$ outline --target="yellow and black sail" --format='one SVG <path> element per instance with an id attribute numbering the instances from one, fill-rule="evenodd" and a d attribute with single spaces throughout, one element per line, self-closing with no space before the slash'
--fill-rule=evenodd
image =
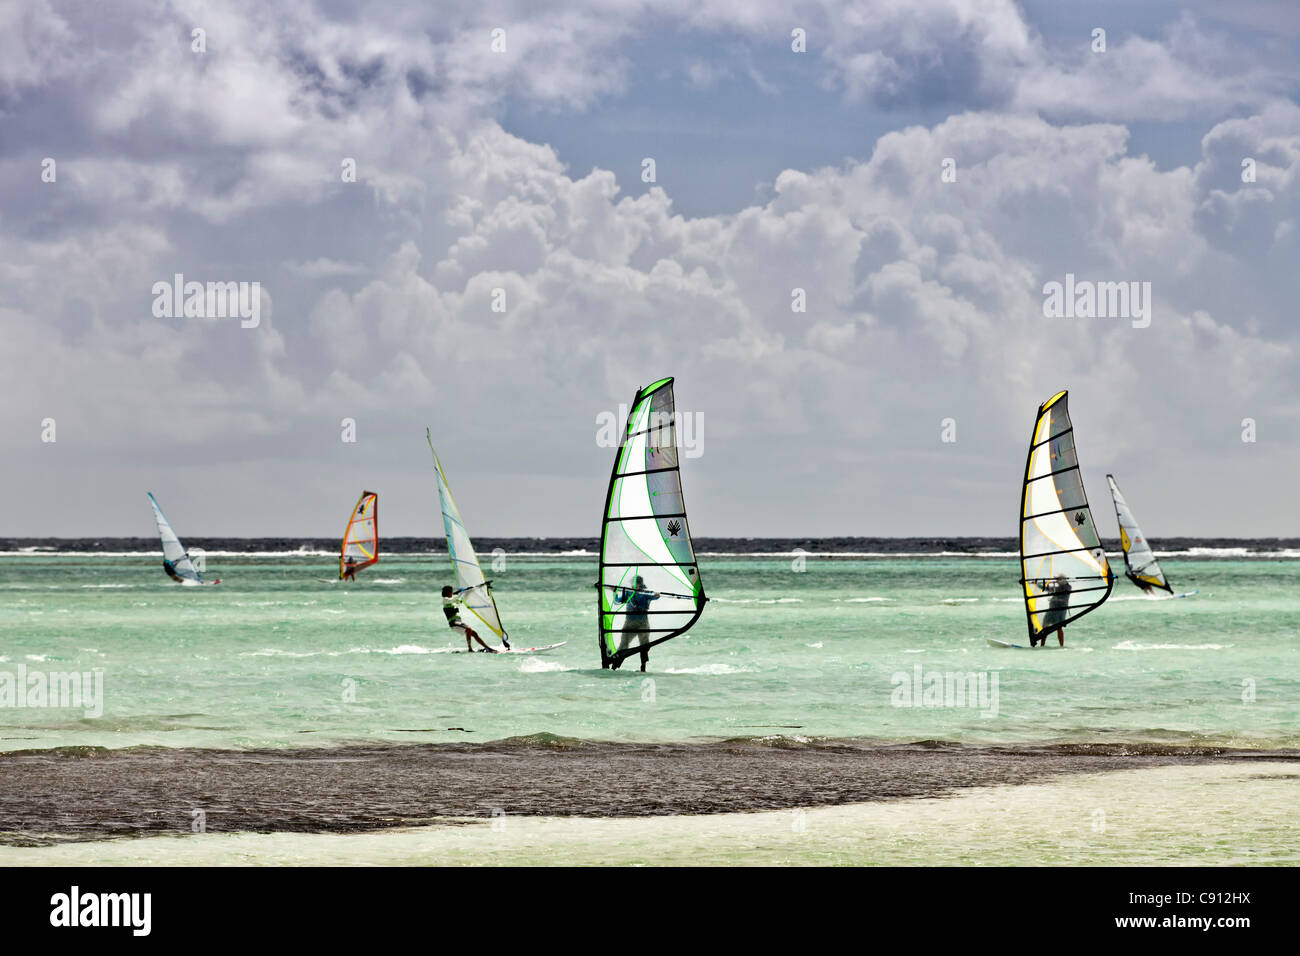
<path id="1" fill-rule="evenodd" d="M 1132 513 L 1113 476 L 1108 474 L 1107 478 L 1115 507 L 1126 568 L 1126 576 L 1136 585 L 1145 590 L 1156 588 L 1162 589 L 1172 594 L 1173 590 L 1158 563 L 1152 548 L 1138 526 Z"/>
<path id="2" fill-rule="evenodd" d="M 1020 545 L 1021 575 L 1028 626 L 1031 639 L 1066 624 L 1099 607 L 1113 591 L 1114 578 L 1096 528 L 1084 489 L 1068 407 L 1068 395 L 1064 389 L 1039 407 L 1029 449 L 1022 492 Z"/>

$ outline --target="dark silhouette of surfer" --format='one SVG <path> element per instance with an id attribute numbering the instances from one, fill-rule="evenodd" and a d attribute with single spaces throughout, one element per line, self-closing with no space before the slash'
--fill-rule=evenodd
<path id="1" fill-rule="evenodd" d="M 1047 610 L 1043 618 L 1043 628 L 1038 636 L 1031 636 L 1031 647 L 1041 643 L 1045 647 L 1047 637 L 1055 630 L 1058 637 L 1059 646 L 1064 646 L 1064 635 L 1065 621 L 1068 615 L 1069 598 L 1072 588 L 1064 573 L 1058 573 L 1053 579 L 1044 585 L 1044 593 L 1051 595 Z"/>

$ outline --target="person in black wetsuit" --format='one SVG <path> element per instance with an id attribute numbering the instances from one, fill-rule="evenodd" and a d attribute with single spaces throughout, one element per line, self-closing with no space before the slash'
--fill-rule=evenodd
<path id="1" fill-rule="evenodd" d="M 163 565 L 164 571 L 175 581 L 183 584 L 184 580 L 175 570 L 175 565 L 170 561 L 164 558 Z"/>
<path id="2" fill-rule="evenodd" d="M 1038 644 L 1045 646 L 1047 637 L 1055 630 L 1060 646 L 1064 646 L 1064 621 L 1068 615 L 1069 596 L 1072 590 L 1070 583 L 1063 573 L 1058 573 L 1044 588 L 1044 592 L 1051 595 L 1048 607 L 1043 619 L 1043 629 L 1037 638 L 1031 637 L 1031 646 Z"/>
<path id="3" fill-rule="evenodd" d="M 450 585 L 442 587 L 443 611 L 449 627 L 465 636 L 468 651 L 474 650 L 471 640 L 478 641 L 483 651 L 490 653 L 497 653 L 495 649 L 487 645 L 478 634 L 460 619 L 459 606 L 463 599 L 457 597 L 452 587 Z"/>
<path id="4" fill-rule="evenodd" d="M 660 597 L 658 593 L 646 588 L 644 580 L 641 576 L 636 576 L 633 588 L 625 588 L 615 591 L 615 604 L 626 603 L 627 609 L 622 627 L 618 651 L 621 653 L 630 647 L 635 638 L 642 646 L 647 642 L 650 631 L 648 613 L 650 603 Z M 641 671 L 645 672 L 648 662 L 648 649 L 643 647 L 640 651 Z M 611 668 L 617 670 L 625 657 L 618 655 L 611 664 Z"/>

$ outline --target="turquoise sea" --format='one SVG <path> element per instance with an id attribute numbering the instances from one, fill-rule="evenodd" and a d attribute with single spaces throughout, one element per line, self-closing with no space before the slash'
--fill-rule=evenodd
<path id="1" fill-rule="evenodd" d="M 487 853 L 493 862 L 947 862 L 922 837 L 969 825 L 989 826 L 987 807 L 1031 800 L 1080 801 L 1070 828 L 1013 826 L 982 862 L 1296 862 L 1300 823 L 1300 559 L 1213 551 L 1162 557 L 1177 591 L 1199 589 L 1191 598 L 1151 600 L 1121 579 L 1106 606 L 1068 626 L 1066 649 L 1018 650 L 988 647 L 987 638 L 1027 643 L 1013 555 L 807 556 L 800 571 L 790 554 L 700 554 L 710 604 L 692 632 L 651 651 L 649 673 L 601 671 L 595 633 L 594 557 L 589 554 L 505 554 L 490 575 L 515 647 L 568 642 L 550 653 L 532 656 L 448 653 L 463 646 L 442 622 L 437 591 L 447 577 L 444 553 L 390 554 L 351 584 L 323 583 L 336 565 L 329 554 L 208 552 L 206 576 L 224 579 L 215 587 L 183 588 L 165 580 L 156 553 L 10 553 L 0 556 L 0 674 L 102 674 L 102 713 L 90 707 L 0 705 L 0 766 L 45 750 L 63 760 L 92 758 L 101 748 L 155 755 L 176 749 L 266 753 L 377 747 L 386 774 L 402 744 L 462 745 L 458 759 L 505 745 L 542 748 L 596 741 L 709 746 L 738 740 L 779 749 L 851 744 L 881 748 L 958 747 L 948 766 L 1017 747 L 1175 755 L 1165 765 L 959 788 L 954 792 L 836 808 L 834 773 L 785 840 L 792 810 L 667 816 L 629 821 L 592 816 L 526 817 L 512 804 L 510 845 L 486 816 L 481 829 L 428 824 L 400 833 L 189 833 L 183 819 L 174 835 L 0 846 L 0 862 L 469 862 Z M 903 813 L 913 842 L 860 840 L 862 826 L 887 827 Z M 1233 766 L 1201 766 L 1180 756 L 1237 751 Z M 1214 805 L 1220 821 L 1252 813 L 1212 840 L 1203 815 Z M 1112 838 L 1097 839 L 1096 807 L 1110 807 Z M 27 797 L 10 794 L 13 809 L 37 813 Z M 972 699 L 949 696 L 959 682 Z M 139 776 L 110 785 L 139 788 Z"/>
<path id="2" fill-rule="evenodd" d="M 356 584 L 328 584 L 330 557 L 208 554 L 208 576 L 224 578 L 217 587 L 185 588 L 168 583 L 153 555 L 27 555 L 0 557 L 0 668 L 103 673 L 103 714 L 94 718 L 70 709 L 0 708 L 0 750 L 69 746 L 289 747 L 347 741 L 484 741 L 541 733 L 596 740 L 678 741 L 781 733 L 901 741 L 932 739 L 970 743 L 1105 742 L 1201 743 L 1248 748 L 1300 748 L 1300 559 L 1165 559 L 1178 590 L 1200 589 L 1191 599 L 1150 600 L 1122 579 L 1107 605 L 1067 627 L 1067 649 L 1021 651 L 990 648 L 987 637 L 1027 643 L 1013 557 L 807 558 L 801 573 L 789 557 L 701 557 L 710 604 L 693 631 L 652 651 L 648 678 L 631 669 L 601 672 L 595 634 L 592 557 L 507 555 L 493 578 L 500 611 L 516 646 L 569 642 L 544 656 L 446 654 L 460 646 L 443 623 L 436 592 L 446 576 L 443 555 L 395 555 L 360 575 Z M 939 673 L 996 675 L 999 707 L 900 706 L 899 673 L 913 690 L 918 666 L 924 682 Z"/>

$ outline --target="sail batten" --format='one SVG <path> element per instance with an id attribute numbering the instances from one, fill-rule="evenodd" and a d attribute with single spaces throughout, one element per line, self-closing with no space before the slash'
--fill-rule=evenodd
<path id="1" fill-rule="evenodd" d="M 183 545 L 171 527 L 158 503 L 151 492 L 146 492 L 153 510 L 162 546 L 165 561 L 171 565 L 173 570 L 185 583 L 202 584 L 202 578 Z"/>
<path id="2" fill-rule="evenodd" d="M 338 577 L 342 579 L 349 573 L 353 574 L 378 562 L 379 552 L 378 520 L 377 516 L 378 502 L 377 492 L 364 491 L 352 511 L 343 537 Z"/>
<path id="3" fill-rule="evenodd" d="M 1084 488 L 1068 408 L 1068 393 L 1063 390 L 1039 407 L 1027 458 L 1022 490 L 1020 532 L 1021 583 L 1031 641 L 1096 609 L 1109 597 L 1115 581 L 1099 537 Z"/>
<path id="4" fill-rule="evenodd" d="M 462 606 L 476 621 L 504 642 L 508 642 L 508 635 L 503 626 L 489 582 L 485 577 L 453 496 L 440 461 L 432 443 L 430 430 L 426 429 L 426 436 L 433 458 L 442 514 L 444 530 L 455 579 L 455 591 L 464 594 Z"/>
<path id="5" fill-rule="evenodd" d="M 1172 594 L 1173 590 L 1158 563 L 1153 550 L 1138 526 L 1132 512 L 1112 475 L 1108 474 L 1107 479 L 1111 492 L 1120 531 L 1121 546 L 1124 557 L 1127 577 L 1136 585 L 1145 591 L 1153 587 L 1162 589 Z"/>
<path id="6" fill-rule="evenodd" d="M 598 639 L 603 667 L 617 667 L 623 659 L 683 634 L 697 622 L 706 600 L 693 547 L 680 479 L 680 465 L 676 441 L 675 403 L 672 378 L 662 379 L 639 390 L 632 401 L 616 455 L 603 512 L 597 601 Z"/>

